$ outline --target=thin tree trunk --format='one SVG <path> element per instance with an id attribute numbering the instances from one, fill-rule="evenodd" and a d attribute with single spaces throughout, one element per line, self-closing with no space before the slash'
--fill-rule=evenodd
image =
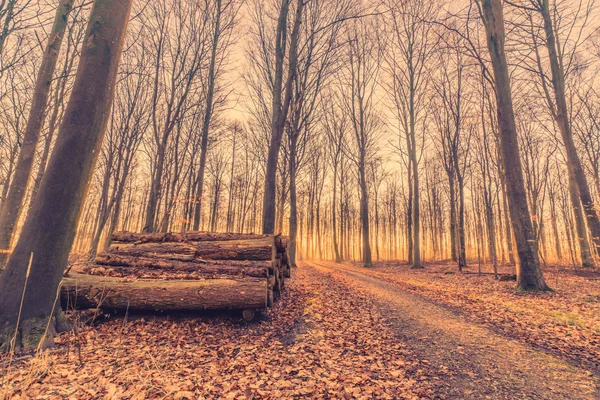
<path id="1" fill-rule="evenodd" d="M 506 190 L 506 184 L 505 179 L 502 185 L 502 194 L 504 209 L 504 223 L 505 233 L 507 245 L 507 250 L 509 258 L 509 263 L 513 266 L 515 263 L 514 253 L 513 246 L 513 235 L 511 227 L 510 212 L 508 204 L 508 198 Z"/>
<path id="2" fill-rule="evenodd" d="M 555 243 L 555 249 L 558 262 L 562 262 L 562 252 L 561 245 L 559 237 L 558 224 L 558 217 L 556 209 L 556 202 L 555 195 L 557 194 L 552 191 L 549 194 L 552 226 L 553 234 L 553 239 Z"/>
<path id="3" fill-rule="evenodd" d="M 297 70 L 298 54 L 298 46 L 304 1 L 298 1 L 293 29 L 291 36 L 291 42 L 289 51 L 288 72 L 283 100 L 282 102 L 283 69 L 285 48 L 286 23 L 290 0 L 282 0 L 282 6 L 278 22 L 276 49 L 275 86 L 274 84 L 272 111 L 272 129 L 267 161 L 263 198 L 263 209 L 262 232 L 266 234 L 273 234 L 275 227 L 275 207 L 277 168 L 284 129 L 292 97 L 293 84 Z"/>
<path id="4" fill-rule="evenodd" d="M 587 236 L 587 230 L 585 225 L 585 221 L 581 205 L 577 183 L 576 183 L 572 173 L 570 173 L 568 184 L 570 197 L 572 205 L 576 231 L 579 246 L 581 261 L 581 266 L 584 268 L 594 268 L 594 261 L 592 256 L 589 242 Z"/>
<path id="5" fill-rule="evenodd" d="M 372 260 L 370 242 L 370 236 L 368 200 L 368 191 L 365 174 L 366 173 L 365 168 L 364 154 L 363 153 L 359 166 L 360 190 L 360 213 L 362 228 L 361 234 L 362 236 L 362 258 L 364 267 L 372 267 Z"/>
<path id="6" fill-rule="evenodd" d="M 331 213 L 332 217 L 332 233 L 335 261 L 336 263 L 340 263 L 341 259 L 340 252 L 338 246 L 337 216 L 337 186 L 338 164 L 336 159 L 334 166 L 333 177 L 333 188 L 332 209 Z"/>
<path id="7" fill-rule="evenodd" d="M 206 100 L 205 112 L 203 121 L 201 137 L 201 151 L 198 175 L 194 213 L 193 230 L 200 230 L 200 221 L 202 200 L 205 169 L 208 149 L 208 138 L 214 103 L 214 96 L 216 68 L 216 60 L 220 34 L 221 34 L 221 28 L 220 24 L 222 9 L 222 0 L 216 0 L 216 19 L 212 45 L 208 77 L 208 90 Z"/>
<path id="8" fill-rule="evenodd" d="M 449 186 L 450 194 L 449 192 L 450 202 L 450 230 L 451 252 L 451 257 L 452 261 L 456 262 L 458 261 L 457 252 L 458 247 L 456 237 L 457 239 L 457 223 L 456 202 L 456 198 L 455 177 L 449 175 Z"/>
<path id="9" fill-rule="evenodd" d="M 572 171 L 572 173 L 578 187 L 579 195 L 591 234 L 597 252 L 600 253 L 600 222 L 589 187 L 586 176 L 575 146 L 569 115 L 565 91 L 565 77 L 564 70 L 559 55 L 552 18 L 550 14 L 548 0 L 540 1 L 541 7 L 540 11 L 544 21 L 544 29 L 546 36 L 546 45 L 548 52 L 552 76 L 552 85 L 554 90 L 556 106 L 555 118 L 559 127 L 566 150 L 568 168 Z"/>
<path id="10" fill-rule="evenodd" d="M 467 267 L 466 255 L 465 220 L 465 214 L 464 183 L 463 179 L 461 175 L 459 175 L 458 183 L 459 189 L 459 202 L 458 225 L 458 261 L 459 271 L 462 271 L 463 268 Z"/>
<path id="11" fill-rule="evenodd" d="M 414 187 L 412 183 L 412 162 L 409 158 L 408 165 L 408 188 L 407 211 L 406 218 L 407 224 L 406 229 L 408 249 L 407 247 L 408 254 L 407 259 L 408 264 L 413 264 L 413 256 L 414 254 L 413 247 L 413 189 Z"/>

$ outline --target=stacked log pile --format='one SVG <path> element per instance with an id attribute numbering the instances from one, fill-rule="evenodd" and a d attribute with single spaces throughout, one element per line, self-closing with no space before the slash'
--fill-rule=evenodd
<path id="1" fill-rule="evenodd" d="M 252 317 L 255 309 L 267 309 L 279 297 L 285 285 L 285 279 L 290 277 L 290 269 L 286 238 L 282 236 L 201 232 L 141 234 L 126 232 L 113 234 L 111 246 L 92 261 L 74 269 L 63 279 L 62 302 L 78 308 L 99 308 L 117 310 L 162 311 L 243 310 L 245 318 Z"/>

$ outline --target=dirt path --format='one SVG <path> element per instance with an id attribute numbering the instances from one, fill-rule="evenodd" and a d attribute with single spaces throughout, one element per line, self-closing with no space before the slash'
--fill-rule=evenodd
<path id="1" fill-rule="evenodd" d="M 302 267 L 316 270 L 333 279 L 349 280 L 353 287 L 372 296 L 388 326 L 422 363 L 433 371 L 431 383 L 438 393 L 448 398 L 473 399 L 600 399 L 598 377 L 592 373 L 513 339 L 507 338 L 468 320 L 452 311 L 432 303 L 419 296 L 402 290 L 393 284 L 371 275 L 357 267 L 323 262 L 312 262 Z"/>

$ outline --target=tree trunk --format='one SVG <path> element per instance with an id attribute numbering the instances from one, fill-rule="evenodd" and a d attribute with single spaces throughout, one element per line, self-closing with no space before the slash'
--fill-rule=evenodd
<path id="1" fill-rule="evenodd" d="M 234 224 L 234 216 L 233 203 L 234 183 L 235 161 L 236 151 L 237 131 L 237 127 L 234 127 L 234 136 L 232 146 L 232 156 L 230 176 L 227 211 L 226 220 L 226 232 L 232 232 Z"/>
<path id="2" fill-rule="evenodd" d="M 493 265 L 494 273 L 494 278 L 498 280 L 498 267 L 496 247 L 496 236 L 494 223 L 493 208 L 493 201 L 491 193 L 489 192 L 490 188 L 487 187 L 487 183 L 488 182 L 484 181 L 484 196 L 486 212 L 486 223 L 488 234 L 488 242 L 489 254 Z"/>
<path id="3" fill-rule="evenodd" d="M 22 211 L 28 184 L 30 180 L 37 146 L 44 119 L 53 77 L 67 24 L 68 14 L 72 8 L 73 0 L 60 0 L 55 17 L 54 23 L 44 52 L 32 99 L 32 103 L 19 154 L 17 160 L 14 173 L 10 187 L 0 210 L 0 271 L 2 270 L 7 260 L 18 221 Z"/>
<path id="4" fill-rule="evenodd" d="M 589 187 L 586 176 L 575 146 L 571 125 L 569 118 L 569 112 L 566 99 L 564 71 L 558 53 L 554 27 L 547 0 L 540 1 L 541 7 L 540 11 L 544 21 L 544 28 L 552 76 L 552 85 L 554 90 L 556 105 L 556 109 L 555 118 L 559 127 L 566 150 L 568 168 L 572 171 L 575 180 L 577 185 L 582 206 L 591 232 L 592 240 L 596 247 L 596 251 L 600 254 L 600 222 Z"/>
<path id="5" fill-rule="evenodd" d="M 332 211 L 332 234 L 335 260 L 336 264 L 341 262 L 341 258 L 339 249 L 338 244 L 337 217 L 337 185 L 338 165 L 337 160 L 335 162 L 333 176 L 333 188 Z"/>
<path id="6" fill-rule="evenodd" d="M 298 231 L 298 221 L 297 198 L 296 175 L 296 167 L 295 163 L 296 155 L 296 140 L 297 136 L 295 134 L 290 139 L 290 200 L 289 232 L 290 237 L 289 246 L 289 250 L 290 264 L 292 267 L 296 267 L 296 254 Z"/>
<path id="7" fill-rule="evenodd" d="M 79 274 L 71 274 L 63 280 L 61 300 L 66 306 L 71 305 L 77 308 L 98 308 L 125 311 L 129 310 L 144 311 L 192 311 L 234 309 L 257 309 L 268 308 L 268 281 L 263 278 L 242 277 L 221 279 L 187 280 L 163 280 L 157 279 L 132 281 L 128 279 Z"/>
<path id="8" fill-rule="evenodd" d="M 584 268 L 594 268 L 594 260 L 592 256 L 589 242 L 587 236 L 587 231 L 583 212 L 581 208 L 581 204 L 578 187 L 572 174 L 570 171 L 569 176 L 568 184 L 571 203 L 572 205 L 576 231 L 579 246 L 581 261 L 581 266 Z"/>
<path id="9" fill-rule="evenodd" d="M 406 227 L 407 251 L 407 260 L 408 264 L 413 264 L 413 255 L 414 257 L 413 244 L 413 191 L 414 187 L 412 183 L 412 162 L 409 158 L 408 165 L 408 191 L 407 208 L 406 219 L 407 223 Z"/>
<path id="10" fill-rule="evenodd" d="M 94 269 L 103 268 L 115 268 L 114 272 L 130 273 L 134 277 L 138 271 L 143 270 L 147 272 L 156 272 L 160 274 L 179 273 L 190 273 L 195 274 L 200 278 L 208 276 L 221 275 L 238 275 L 254 277 L 267 277 L 274 272 L 274 264 L 271 260 L 263 261 L 233 261 L 227 260 L 223 261 L 215 260 L 208 261 L 202 260 L 192 260 L 186 261 L 147 256 L 117 256 L 109 254 L 105 254 L 97 257 L 92 265 L 86 266 L 82 271 L 88 274 L 107 276 L 113 276 L 105 271 L 94 271 Z"/>
<path id="11" fill-rule="evenodd" d="M 220 34 L 221 34 L 221 29 L 220 25 L 222 9 L 222 0 L 217 0 L 216 7 L 216 18 L 211 53 L 208 78 L 208 90 L 206 100 L 205 112 L 203 121 L 201 137 L 201 151 L 195 200 L 193 230 L 197 231 L 200 227 L 200 220 L 203 191 L 204 178 L 208 146 L 208 140 L 210 125 L 214 103 L 214 96 L 216 68 L 216 60 Z"/>
<path id="12" fill-rule="evenodd" d="M 4 272 L 0 277 L 0 348 L 10 351 L 12 335 L 18 330 L 18 343 L 25 349 L 34 349 L 39 345 L 43 347 L 52 344 L 56 321 L 51 318 L 59 286 L 74 238 L 78 222 L 105 131 L 112 103 L 120 56 L 131 6 L 131 1 L 115 0 L 95 1 L 91 12 L 77 73 L 71 96 L 46 173 L 23 228 L 22 234 Z"/>
<path id="13" fill-rule="evenodd" d="M 507 186 L 504 177 L 504 181 L 502 184 L 502 193 L 504 209 L 504 223 L 505 233 L 507 244 L 507 250 L 509 258 L 509 263 L 514 266 L 515 260 L 513 248 L 513 235 L 511 227 L 510 214 L 509 206 L 508 205 Z"/>
<path id="14" fill-rule="evenodd" d="M 413 191 L 413 204 L 412 209 L 413 213 L 412 217 L 413 221 L 413 257 L 412 268 L 415 269 L 422 268 L 421 260 L 420 231 L 420 200 L 418 168 L 415 143 L 412 140 L 413 148 L 411 151 L 412 163 L 413 167 L 412 172 L 412 184 L 414 188 Z"/>
<path id="15" fill-rule="evenodd" d="M 359 166 L 360 188 L 361 193 L 360 200 L 360 212 L 362 231 L 361 230 L 362 238 L 362 258 L 364 267 L 372 267 L 372 260 L 370 242 L 369 221 L 368 191 L 365 174 L 365 166 L 364 155 L 363 155 Z"/>
<path id="16" fill-rule="evenodd" d="M 463 174 L 459 174 L 458 184 L 459 188 L 459 204 L 458 227 L 458 261 L 459 271 L 462 271 L 463 267 L 467 267 L 466 252 L 465 216 L 464 181 L 462 175 Z"/>
<path id="17" fill-rule="evenodd" d="M 282 0 L 282 5 L 279 17 L 277 31 L 275 81 L 273 93 L 272 116 L 272 129 L 265 174 L 263 201 L 262 232 L 266 234 L 273 234 L 275 229 L 276 195 L 276 188 L 277 168 L 284 129 L 292 97 L 293 84 L 297 70 L 298 54 L 298 46 L 304 1 L 298 1 L 289 51 L 288 70 L 283 102 L 282 97 L 283 67 L 285 50 L 284 46 L 286 31 L 286 23 L 290 0 Z"/>
<path id="18" fill-rule="evenodd" d="M 148 233 L 155 232 L 156 217 L 158 209 L 158 205 L 162 190 L 162 178 L 164 166 L 166 139 L 164 136 L 169 136 L 164 134 L 162 143 L 158 149 L 158 158 L 152 176 L 152 180 L 148 198 L 148 205 L 147 203 L 143 232 Z"/>
<path id="19" fill-rule="evenodd" d="M 553 235 L 553 238 L 555 246 L 555 250 L 558 263 L 562 262 L 562 253 L 561 244 L 559 236 L 558 223 L 558 217 L 556 209 L 556 197 L 555 199 L 556 193 L 552 190 L 549 194 L 550 206 Z"/>
<path id="20" fill-rule="evenodd" d="M 536 239 L 533 232 L 533 228 L 528 203 L 519 151 L 518 140 L 513 106 L 509 72 L 504 47 L 505 34 L 502 4 L 501 0 L 481 0 L 482 14 L 487 33 L 486 38 L 495 77 L 495 89 L 500 137 L 501 157 L 504 167 L 506 179 L 508 200 L 512 224 L 520 262 L 517 268 L 517 287 L 524 291 L 549 289 L 542 275 L 539 262 Z"/>
<path id="21" fill-rule="evenodd" d="M 250 240 L 267 239 L 269 235 L 242 233 L 225 233 L 197 232 L 192 231 L 184 233 L 163 233 L 141 234 L 126 232 L 117 232 L 112 234 L 112 241 L 116 243 L 163 243 L 186 242 L 226 241 L 241 240 Z"/>
<path id="22" fill-rule="evenodd" d="M 457 252 L 458 247 L 456 237 L 457 239 L 457 226 L 456 203 L 456 199 L 455 178 L 453 174 L 451 176 L 449 173 L 448 177 L 449 181 L 450 194 L 450 230 L 451 252 L 451 257 L 452 261 L 456 262 L 458 261 Z"/>

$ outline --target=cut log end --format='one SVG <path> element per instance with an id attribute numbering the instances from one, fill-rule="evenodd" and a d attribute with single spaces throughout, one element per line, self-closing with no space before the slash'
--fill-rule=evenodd
<path id="1" fill-rule="evenodd" d="M 253 320 L 255 318 L 256 314 L 256 310 L 252 309 L 247 309 L 242 311 L 242 316 L 245 321 L 249 322 Z"/>

